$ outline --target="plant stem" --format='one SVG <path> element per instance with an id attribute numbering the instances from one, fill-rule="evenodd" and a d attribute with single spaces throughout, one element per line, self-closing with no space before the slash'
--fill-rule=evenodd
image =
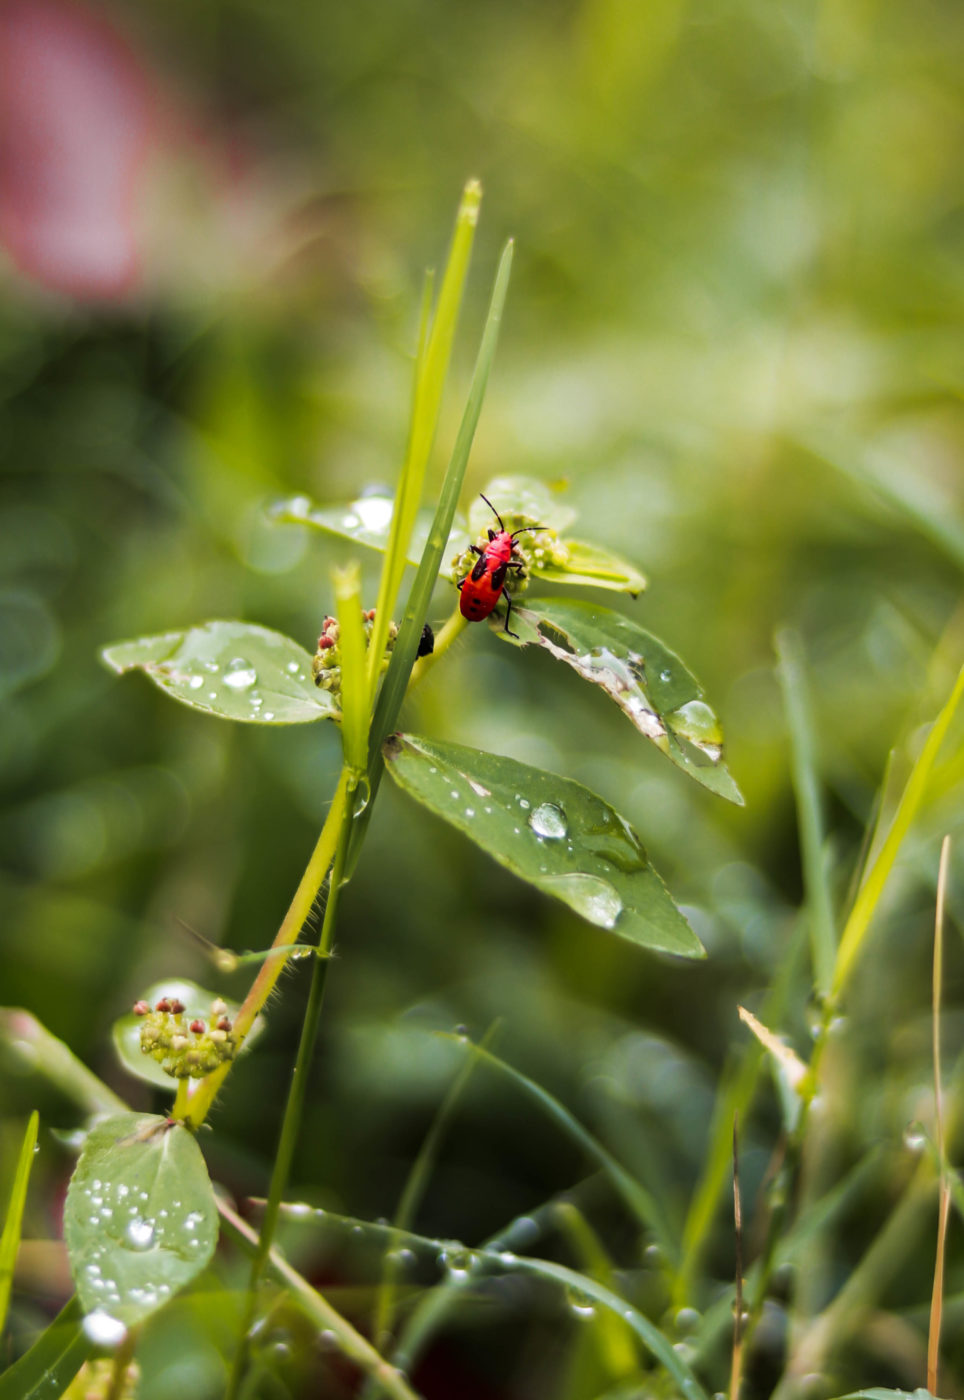
<path id="1" fill-rule="evenodd" d="M 307 1009 L 303 1023 L 295 1067 L 293 1072 L 256 1253 L 252 1264 L 239 1343 L 225 1399 L 234 1400 L 239 1390 L 247 1354 L 247 1337 L 256 1309 L 257 1288 L 269 1254 L 300 1128 L 308 1076 L 323 1005 L 332 940 L 352 818 L 352 802 L 346 801 L 340 808 L 341 819 L 328 896 L 313 969 Z M 349 796 L 355 790 L 349 786 Z"/>
<path id="2" fill-rule="evenodd" d="M 350 809 L 349 795 L 353 776 L 343 768 L 327 817 L 316 845 L 283 921 L 272 944 L 273 948 L 284 947 L 296 941 L 308 917 L 335 855 L 346 814 Z M 277 957 L 266 960 L 252 985 L 236 1017 L 235 1028 L 243 1039 L 267 1000 L 282 972 L 286 959 Z M 233 1062 L 228 1062 L 205 1078 L 191 1098 L 185 1121 L 195 1129 L 204 1121 Z"/>
<path id="3" fill-rule="evenodd" d="M 442 657 L 461 634 L 468 623 L 457 606 L 436 635 L 433 653 L 420 658 L 414 664 L 409 685 L 409 689 L 420 681 L 426 673 Z"/>

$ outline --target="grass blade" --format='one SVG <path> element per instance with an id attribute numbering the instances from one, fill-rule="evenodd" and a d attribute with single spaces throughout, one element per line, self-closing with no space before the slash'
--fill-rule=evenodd
<path id="1" fill-rule="evenodd" d="M 603 1171 L 630 1212 L 644 1228 L 652 1233 L 670 1258 L 676 1258 L 678 1244 L 673 1238 L 661 1209 L 645 1189 L 569 1111 L 563 1104 L 534 1081 L 482 1046 L 472 1046 L 473 1053 L 536 1103 L 545 1114 Z M 440 1032 L 442 1038 L 462 1043 L 462 1037 Z"/>
<path id="2" fill-rule="evenodd" d="M 26 1353 L 0 1375 L 0 1400 L 55 1400 L 64 1393 L 70 1382 L 94 1351 L 95 1345 L 82 1328 L 83 1313 L 78 1298 L 74 1296 L 36 1339 Z"/>
<path id="3" fill-rule="evenodd" d="M 434 442 L 448 367 L 481 201 L 481 186 L 474 180 L 466 185 L 458 211 L 451 248 L 439 295 L 434 321 L 428 329 L 424 306 L 410 431 L 396 497 L 388 548 L 381 575 L 376 614 L 368 661 L 369 696 L 374 695 L 389 625 L 405 569 L 408 545 L 421 500 L 427 463 Z"/>
<path id="4" fill-rule="evenodd" d="M 946 835 L 942 844 L 938 877 L 932 986 L 933 1028 L 933 1058 L 936 1129 L 936 1146 L 940 1164 L 940 1187 L 938 1227 L 928 1336 L 927 1371 L 927 1389 L 934 1395 L 938 1394 L 939 1350 L 943 1304 L 945 1252 L 950 1201 L 944 1124 L 941 1063 L 941 1019 L 944 911 L 950 855 L 950 837 Z"/>
<path id="5" fill-rule="evenodd" d="M 777 673 L 781 687 L 791 746 L 792 773 L 798 817 L 805 896 L 810 931 L 811 953 L 815 990 L 822 997 L 830 991 L 836 950 L 836 943 L 832 905 L 823 859 L 824 836 L 817 773 L 815 737 L 806 688 L 803 648 L 798 633 L 783 629 L 776 637 Z"/>
<path id="6" fill-rule="evenodd" d="M 30 1116 L 21 1148 L 2 1234 L 0 1238 L 0 1334 L 5 1325 L 12 1284 L 13 1274 L 20 1243 L 22 1218 L 26 1202 L 27 1189 L 38 1134 L 39 1116 L 36 1110 Z"/>
<path id="7" fill-rule="evenodd" d="M 947 701 L 937 717 L 907 780 L 889 830 L 872 864 L 865 875 L 841 937 L 831 987 L 831 1002 L 838 1001 L 866 937 L 868 926 L 882 894 L 884 886 L 904 839 L 921 804 L 934 763 L 964 692 L 964 667 L 962 667 Z"/>

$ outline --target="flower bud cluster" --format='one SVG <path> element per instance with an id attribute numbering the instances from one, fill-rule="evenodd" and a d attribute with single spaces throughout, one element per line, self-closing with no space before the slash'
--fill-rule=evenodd
<path id="1" fill-rule="evenodd" d="M 175 1078 L 203 1078 L 224 1063 L 235 1058 L 241 1042 L 227 1014 L 228 1009 L 223 1000 L 217 998 L 212 1002 L 209 1022 L 196 1018 L 186 1019 L 184 1004 L 176 998 L 161 997 L 152 1009 L 146 1001 L 138 1001 L 133 1008 L 134 1015 L 143 1018 L 140 1030 L 141 1051 L 156 1060 L 165 1072 Z"/>
<path id="2" fill-rule="evenodd" d="M 341 694 L 341 678 L 340 627 L 336 618 L 327 615 L 324 621 L 323 628 L 318 640 L 318 647 L 312 663 L 312 673 L 316 685 L 337 695 Z M 376 609 L 362 610 L 362 617 L 366 648 L 370 643 Z M 393 651 L 398 635 L 398 626 L 393 620 L 389 625 L 385 651 L 386 657 Z"/>

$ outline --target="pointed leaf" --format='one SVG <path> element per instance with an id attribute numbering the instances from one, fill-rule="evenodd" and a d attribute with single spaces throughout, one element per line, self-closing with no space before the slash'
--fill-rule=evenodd
<path id="1" fill-rule="evenodd" d="M 217 1210 L 203 1157 L 191 1132 L 182 1125 L 154 1115 L 123 1113 L 99 1122 L 89 1134 L 68 1188 L 64 1219 L 64 1232 L 71 1268 L 84 1312 L 106 1326 L 113 1322 L 129 1326 L 147 1317 L 201 1272 L 213 1255 L 217 1237 Z"/>
<path id="2" fill-rule="evenodd" d="M 538 645 L 604 691 L 617 703 L 638 730 L 689 776 L 719 795 L 742 806 L 743 796 L 722 760 L 722 733 L 717 718 L 703 697 L 702 688 L 675 653 L 628 618 L 605 607 L 577 600 L 550 599 L 513 607 L 512 622 L 519 635 L 515 645 Z M 514 641 L 501 629 L 502 639 Z"/>
<path id="3" fill-rule="evenodd" d="M 158 1062 L 141 1051 L 140 1029 L 143 1019 L 131 1012 L 117 1019 L 112 1028 L 112 1037 L 117 1055 L 126 1070 L 139 1079 L 172 1094 L 176 1092 L 178 1081 L 166 1073 Z M 184 1020 L 189 1025 L 192 1019 L 208 1020 L 211 1015 L 211 1003 L 219 994 L 209 991 L 186 979 L 168 978 L 153 984 L 144 994 L 144 1000 L 152 1006 L 162 997 L 180 1000 L 185 1006 Z M 243 1044 L 239 1053 L 243 1054 L 263 1028 L 263 1018 L 258 1017 L 255 1021 Z M 227 1015 L 233 1023 L 238 1010 L 237 1005 L 222 997 L 227 1007 Z"/>
<path id="4" fill-rule="evenodd" d="M 538 524 L 559 534 L 576 519 L 577 512 L 543 481 L 525 476 L 504 475 L 491 479 L 485 486 L 484 493 L 510 530 L 521 523 Z M 473 539 L 494 525 L 492 512 L 479 494 L 469 507 L 469 530 Z"/>
<path id="5" fill-rule="evenodd" d="M 702 956 L 702 947 L 652 867 L 637 836 L 628 823 L 605 802 L 579 784 L 507 758 L 456 745 L 401 734 L 390 737 L 385 746 L 386 765 L 400 786 L 483 848 L 500 863 L 541 890 L 560 899 L 591 922 L 646 947 L 689 956 Z"/>
<path id="6" fill-rule="evenodd" d="M 551 559 L 534 561 L 531 570 L 531 576 L 561 585 L 587 586 L 627 593 L 634 597 L 647 587 L 647 579 L 635 566 L 614 553 L 596 545 L 575 539 L 566 538 L 559 541 Z"/>
<path id="7" fill-rule="evenodd" d="M 316 687 L 312 678 L 312 657 L 292 639 L 266 628 L 239 621 L 211 621 L 184 631 L 175 631 L 111 645 L 101 653 L 106 664 L 118 673 L 140 668 L 162 690 L 191 707 L 222 718 L 258 724 L 282 724 L 303 723 L 337 716 L 337 706 L 329 693 Z"/>

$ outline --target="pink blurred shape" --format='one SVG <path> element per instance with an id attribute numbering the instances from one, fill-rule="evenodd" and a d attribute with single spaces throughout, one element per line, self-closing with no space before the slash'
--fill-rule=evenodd
<path id="1" fill-rule="evenodd" d="M 118 299 L 134 286 L 139 270 L 135 206 L 141 176 L 152 144 L 155 97 L 145 68 L 106 18 L 67 0 L 0 0 L 0 241 L 22 271 L 51 289 L 84 299 Z"/>

